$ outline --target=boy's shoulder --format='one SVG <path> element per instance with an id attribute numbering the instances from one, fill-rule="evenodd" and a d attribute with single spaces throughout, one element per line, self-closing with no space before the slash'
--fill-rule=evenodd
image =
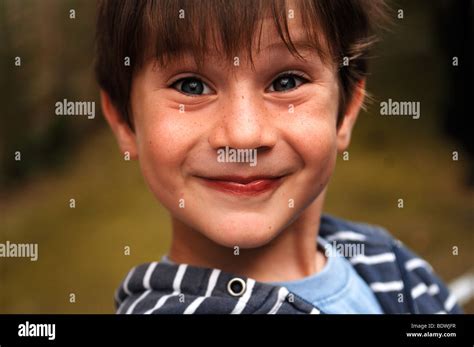
<path id="1" fill-rule="evenodd" d="M 319 234 L 323 238 L 329 241 L 335 240 L 346 241 L 362 241 L 374 245 L 386 245 L 392 243 L 395 239 L 386 229 L 380 226 L 361 222 L 344 219 L 328 214 L 323 214 L 321 217 Z"/>
<path id="2" fill-rule="evenodd" d="M 398 313 L 463 313 L 456 303 L 454 296 L 450 294 L 448 288 L 436 274 L 430 264 L 407 247 L 399 240 L 394 237 L 384 228 L 376 225 L 346 220 L 324 213 L 321 218 L 320 229 L 320 237 L 334 246 L 352 246 L 357 245 L 362 246 L 362 253 L 350 254 L 341 254 L 348 259 L 358 273 L 370 287 L 383 306 L 385 312 Z M 352 251 L 355 247 L 340 247 L 344 251 Z"/>

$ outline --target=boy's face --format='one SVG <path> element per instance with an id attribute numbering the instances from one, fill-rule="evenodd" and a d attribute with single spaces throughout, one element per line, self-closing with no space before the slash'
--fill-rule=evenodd
<path id="1" fill-rule="evenodd" d="M 132 83 L 131 105 L 135 132 L 131 132 L 124 123 L 117 120 L 112 124 L 123 151 L 128 151 L 138 158 L 145 179 L 154 194 L 175 218 L 218 244 L 231 247 L 256 247 L 266 244 L 297 219 L 306 208 L 323 192 L 333 172 L 337 151 L 347 147 L 352 127 L 361 102 L 350 108 L 340 128 L 336 129 L 339 95 L 336 67 L 322 62 L 315 51 L 296 46 L 307 61 L 300 61 L 288 51 L 270 22 L 264 20 L 260 51 L 254 50 L 254 70 L 247 60 L 239 56 L 239 65 L 224 64 L 221 59 L 210 52 L 202 70 L 198 71 L 191 56 L 176 64 L 171 64 L 164 69 L 151 62 L 138 72 Z M 219 162 L 218 151 L 227 147 L 231 149 L 257 150 L 255 167 L 248 162 Z M 296 21 L 289 27 L 295 44 L 304 39 Z M 109 122 L 115 121 L 103 107 Z"/>

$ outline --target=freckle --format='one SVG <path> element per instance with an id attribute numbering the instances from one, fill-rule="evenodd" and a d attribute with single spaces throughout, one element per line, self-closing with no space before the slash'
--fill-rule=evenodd
<path id="1" fill-rule="evenodd" d="M 244 99 L 244 96 L 242 96 L 242 99 Z"/>

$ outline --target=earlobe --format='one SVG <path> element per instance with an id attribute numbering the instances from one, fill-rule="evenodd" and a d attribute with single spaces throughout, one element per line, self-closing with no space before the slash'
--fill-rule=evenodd
<path id="1" fill-rule="evenodd" d="M 138 155 L 137 150 L 136 137 L 134 133 L 130 128 L 127 122 L 125 121 L 116 107 L 113 103 L 108 94 L 102 89 L 100 92 L 102 110 L 105 118 L 112 130 L 115 136 L 121 151 L 124 155 L 128 155 L 131 159 L 137 159 Z"/>
<path id="2" fill-rule="evenodd" d="M 363 103 L 365 95 L 365 80 L 361 80 L 357 85 L 353 93 L 350 101 L 346 108 L 346 112 L 337 132 L 337 148 L 339 153 L 347 149 L 350 143 L 352 131 Z"/>

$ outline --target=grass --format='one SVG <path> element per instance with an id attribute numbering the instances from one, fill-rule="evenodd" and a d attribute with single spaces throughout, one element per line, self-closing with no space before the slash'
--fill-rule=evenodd
<path id="1" fill-rule="evenodd" d="M 14 198 L 5 209 L 5 240 L 20 242 L 39 242 L 39 259 L 36 263 L 26 259 L 5 258 L 1 263 L 2 283 L 1 312 L 104 313 L 113 311 L 113 292 L 128 270 L 134 265 L 155 259 L 166 250 L 170 239 L 169 219 L 165 210 L 156 202 L 145 186 L 136 163 L 123 161 L 110 134 L 102 133 L 92 138 L 73 161 L 72 165 L 59 172 L 43 177 L 32 183 Z M 69 208 L 69 198 L 76 198 L 76 209 Z M 75 293 L 76 303 L 69 303 L 69 293 Z M 130 247 L 130 255 L 124 255 L 125 246 Z"/>

